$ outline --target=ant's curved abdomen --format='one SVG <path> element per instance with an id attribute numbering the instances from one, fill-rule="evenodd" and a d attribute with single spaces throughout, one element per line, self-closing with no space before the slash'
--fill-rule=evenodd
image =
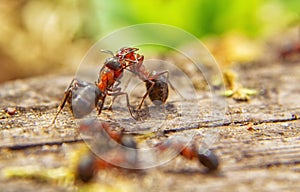
<path id="1" fill-rule="evenodd" d="M 70 106 L 75 118 L 81 118 L 89 114 L 96 107 L 98 102 L 100 99 L 102 94 L 98 87 L 91 83 L 80 81 L 80 85 L 83 85 L 81 86 L 77 86 L 72 89 L 72 97 L 68 97 L 68 101 L 70 104 Z"/>

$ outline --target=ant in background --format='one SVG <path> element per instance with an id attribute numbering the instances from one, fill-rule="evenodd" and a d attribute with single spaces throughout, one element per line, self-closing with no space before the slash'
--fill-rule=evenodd
<path id="1" fill-rule="evenodd" d="M 217 156 L 211 151 L 208 149 L 203 150 L 200 146 L 197 146 L 195 140 L 191 143 L 187 142 L 184 138 L 179 137 L 175 137 L 171 139 L 170 139 L 165 142 L 162 142 L 155 145 L 158 147 L 159 152 L 164 152 L 168 150 L 172 150 L 177 152 L 181 154 L 180 155 L 189 160 L 198 159 L 199 163 L 200 163 L 206 167 L 210 171 L 214 171 L 218 169 L 219 163 Z"/>
<path id="2" fill-rule="evenodd" d="M 297 54 L 300 55 L 300 26 L 298 29 L 298 41 L 291 43 L 290 43 L 280 50 L 279 54 L 281 59 L 286 60 L 289 58 L 290 58 L 297 55 Z"/>
<path id="3" fill-rule="evenodd" d="M 56 114 L 52 122 L 53 125 L 56 119 L 67 102 L 70 106 L 70 108 L 75 118 L 81 118 L 87 115 L 96 107 L 100 115 L 107 95 L 114 96 L 109 106 L 110 110 L 116 97 L 124 94 L 126 97 L 127 106 L 132 117 L 137 120 L 131 109 L 132 107 L 129 103 L 128 93 L 124 92 L 121 92 L 120 83 L 120 79 L 123 75 L 124 69 L 126 69 L 139 77 L 145 83 L 147 90 L 143 97 L 138 109 L 142 109 L 141 108 L 145 99 L 148 95 L 152 102 L 156 105 L 164 104 L 167 100 L 169 91 L 168 88 L 168 83 L 172 89 L 176 91 L 172 84 L 169 82 L 169 71 L 164 71 L 157 73 L 153 72 L 150 74 L 143 65 L 144 56 L 135 52 L 140 49 L 136 48 L 125 47 L 120 49 L 115 56 L 112 51 L 106 50 L 100 50 L 113 56 L 106 60 L 98 75 L 98 81 L 94 84 L 74 78 L 66 90 L 63 98 L 59 106 Z M 153 102 L 155 101 L 161 101 L 159 102 Z"/>
<path id="4" fill-rule="evenodd" d="M 147 91 L 144 95 L 141 102 L 138 107 L 140 110 L 142 106 L 146 97 L 149 95 L 150 100 L 156 105 L 160 105 L 165 103 L 168 97 L 169 90 L 168 89 L 168 84 L 175 91 L 177 92 L 174 87 L 169 80 L 169 72 L 167 71 L 163 71 L 158 73 L 154 72 L 150 73 L 146 70 L 143 64 L 144 58 L 144 56 L 137 53 L 135 52 L 139 50 L 140 49 L 136 48 L 125 47 L 125 48 L 120 49 L 118 53 L 117 52 L 116 57 L 118 57 L 120 62 L 126 62 L 129 64 L 125 65 L 130 67 L 127 70 L 138 76 L 139 79 L 145 82 L 145 85 L 147 89 Z"/>
<path id="5" fill-rule="evenodd" d="M 103 66 L 99 72 L 98 79 L 96 83 L 94 84 L 74 78 L 64 93 L 64 96 L 59 106 L 56 114 L 52 122 L 53 125 L 57 117 L 65 106 L 66 102 L 70 105 L 70 108 L 75 118 L 81 118 L 87 115 L 96 107 L 100 115 L 107 95 L 115 97 L 122 95 L 126 95 L 127 106 L 132 117 L 134 117 L 129 102 L 128 94 L 125 92 L 121 92 L 121 88 L 118 87 L 121 78 L 124 70 L 127 66 L 126 65 L 122 65 L 117 57 L 113 56 L 114 57 L 107 58 Z M 101 51 L 106 53 L 110 51 L 108 51 Z"/>
<path id="6" fill-rule="evenodd" d="M 280 57 L 284 60 L 285 60 L 290 57 L 294 55 L 298 55 L 296 54 L 300 55 L 300 42 L 295 43 L 291 44 L 290 44 L 286 47 L 281 50 L 280 53 Z"/>

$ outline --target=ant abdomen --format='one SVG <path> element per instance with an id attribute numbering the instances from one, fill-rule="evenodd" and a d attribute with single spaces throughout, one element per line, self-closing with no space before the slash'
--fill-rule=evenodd
<path id="1" fill-rule="evenodd" d="M 153 104 L 157 105 L 161 105 L 165 103 L 168 97 L 169 93 L 168 87 L 168 83 L 166 77 L 162 76 L 160 76 L 156 79 L 151 80 L 146 80 L 145 83 L 148 92 L 152 85 L 153 82 L 154 84 L 152 88 L 149 93 L 149 97 Z"/>
<path id="2" fill-rule="evenodd" d="M 198 159 L 201 164 L 202 164 L 211 171 L 217 170 L 218 166 L 219 166 L 219 162 L 217 156 L 211 151 L 207 149 L 203 152 L 198 152 Z"/>
<path id="3" fill-rule="evenodd" d="M 81 118 L 89 114 L 95 107 L 99 99 L 99 97 L 101 94 L 99 89 L 94 85 L 90 83 L 87 83 L 87 85 L 83 87 L 75 87 L 72 91 L 72 97 L 69 102 L 70 102 L 71 109 L 73 113 L 75 118 Z"/>

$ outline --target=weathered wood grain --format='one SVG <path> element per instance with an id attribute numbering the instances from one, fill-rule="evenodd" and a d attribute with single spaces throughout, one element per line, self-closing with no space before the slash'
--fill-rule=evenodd
<path id="1" fill-rule="evenodd" d="M 260 94 L 247 102 L 236 102 L 230 98 L 226 98 L 226 112 L 221 116 L 213 117 L 208 113 L 212 103 L 210 99 L 182 101 L 171 101 L 166 107 L 169 114 L 165 120 L 168 125 L 164 127 L 164 136 L 214 133 L 218 135 L 218 140 L 212 144 L 211 148 L 220 158 L 221 166 L 219 172 L 212 174 L 207 174 L 203 167 L 199 167 L 196 162 L 189 162 L 179 157 L 160 167 L 148 170 L 142 175 L 135 173 L 126 173 L 106 170 L 100 173 L 96 181 L 103 185 L 111 185 L 121 180 L 134 189 L 142 188 L 146 191 L 282 191 L 300 191 L 300 185 L 300 92 L 300 65 L 287 63 L 257 66 L 253 67 L 240 67 L 236 69 L 240 77 L 240 82 L 246 87 L 257 89 Z M 45 168 L 68 166 L 68 154 L 84 145 L 78 135 L 77 123 L 72 117 L 69 110 L 64 110 L 58 119 L 56 126 L 49 126 L 64 90 L 71 78 L 63 76 L 53 75 L 10 82 L 0 85 L 0 104 L 1 108 L 0 131 L 0 171 L 10 166 L 38 165 Z M 5 177 L 0 175 L 0 190 L 4 189 L 9 186 L 13 192 L 22 189 L 29 191 L 41 187 L 50 191 L 72 191 L 75 187 L 63 186 L 57 183 L 41 183 L 35 180 L 25 180 L 19 179 L 6 181 Z M 117 128 L 125 117 L 116 115 L 115 120 L 112 112 L 105 110 L 99 118 L 112 122 Z M 190 106 L 198 106 L 197 118 L 189 118 L 191 115 Z M 8 115 L 6 111 L 7 107 L 12 107 L 16 109 L 16 114 Z M 128 129 L 131 123 L 129 119 L 125 128 L 128 134 L 137 131 Z M 178 109 L 179 104 L 183 107 Z"/>

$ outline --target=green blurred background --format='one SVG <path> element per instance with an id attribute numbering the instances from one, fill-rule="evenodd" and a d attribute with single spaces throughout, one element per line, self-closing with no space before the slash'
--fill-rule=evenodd
<path id="1" fill-rule="evenodd" d="M 92 44 L 105 35 L 122 27 L 142 23 L 160 23 L 173 25 L 188 31 L 202 40 L 208 37 L 223 37 L 227 34 L 240 34 L 249 39 L 266 39 L 273 35 L 282 33 L 285 29 L 299 24 L 300 10 L 300 0 L 250 0 L 246 1 L 236 0 L 157 0 L 149 1 L 127 0 L 30 0 L 1 0 L 0 9 L 0 82 L 13 79 L 62 71 L 71 74 L 75 73 L 76 67 Z"/>

